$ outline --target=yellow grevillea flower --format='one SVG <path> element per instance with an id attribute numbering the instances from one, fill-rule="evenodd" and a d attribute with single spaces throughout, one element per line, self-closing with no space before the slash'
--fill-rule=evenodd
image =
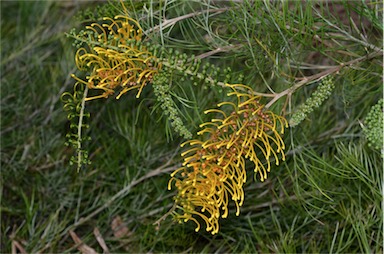
<path id="1" fill-rule="evenodd" d="M 181 222 L 191 220 L 197 224 L 196 232 L 200 229 L 200 219 L 206 223 L 206 230 L 214 234 L 219 231 L 219 217 L 226 218 L 228 214 L 228 206 L 229 200 L 233 200 L 237 208 L 236 215 L 239 215 L 244 199 L 243 185 L 246 181 L 245 163 L 247 158 L 254 163 L 254 171 L 259 174 L 261 181 L 267 178 L 267 174 L 270 170 L 272 160 L 279 166 L 279 152 L 281 156 L 281 160 L 286 160 L 283 151 L 285 146 L 280 134 L 284 134 L 284 128 L 288 127 L 287 120 L 265 109 L 259 101 L 261 97 L 252 95 L 252 88 L 239 84 L 234 85 L 226 84 L 233 90 L 228 96 L 237 96 L 237 103 L 224 102 L 217 105 L 222 108 L 226 106 L 231 114 L 226 114 L 223 110 L 213 109 L 205 111 L 205 113 L 216 113 L 219 117 L 199 126 L 203 129 L 197 133 L 204 138 L 200 140 L 192 140 L 185 142 L 182 146 L 189 145 L 189 149 L 182 153 L 184 160 L 182 167 L 171 174 L 168 189 L 171 189 L 174 181 L 178 192 L 175 200 L 183 214 L 175 213 L 175 217 Z"/>
<path id="2" fill-rule="evenodd" d="M 133 89 L 138 89 L 137 97 L 139 97 L 144 87 L 147 83 L 152 81 L 153 77 L 161 67 L 156 58 L 141 44 L 142 34 L 142 30 L 139 24 L 134 20 L 128 17 L 119 15 L 113 19 L 109 18 L 104 18 L 102 24 L 94 23 L 90 26 L 87 26 L 86 36 L 89 49 L 81 48 L 76 52 L 75 58 L 77 67 L 81 70 L 91 70 L 91 74 L 83 80 L 73 75 L 71 76 L 79 82 L 86 84 L 89 89 L 98 89 L 102 91 L 102 94 L 85 99 L 90 100 L 100 98 L 105 98 L 113 94 L 119 88 L 119 93 L 116 98 L 118 99 L 125 93 Z"/>

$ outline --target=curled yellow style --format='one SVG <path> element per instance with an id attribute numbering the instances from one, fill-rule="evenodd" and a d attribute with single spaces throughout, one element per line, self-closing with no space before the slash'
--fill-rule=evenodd
<path id="1" fill-rule="evenodd" d="M 152 81 L 154 76 L 161 67 L 156 58 L 141 44 L 142 36 L 142 29 L 136 21 L 128 17 L 119 15 L 113 19 L 109 18 L 103 18 L 102 24 L 94 23 L 90 26 L 87 26 L 86 39 L 89 49 L 81 48 L 77 50 L 75 58 L 78 69 L 83 71 L 90 70 L 90 75 L 83 80 L 74 75 L 71 76 L 81 83 L 85 84 L 90 89 L 97 89 L 102 91 L 101 94 L 86 98 L 86 100 L 90 100 L 100 98 L 106 98 L 115 93 L 117 89 L 119 93 L 116 97 L 118 99 L 125 93 L 134 89 L 138 90 L 136 97 L 139 97 L 143 89 L 147 83 Z"/>
<path id="2" fill-rule="evenodd" d="M 168 186 L 169 190 L 175 185 L 178 192 L 175 201 L 182 212 L 174 215 L 179 222 L 193 221 L 197 224 L 196 231 L 200 229 L 200 221 L 204 221 L 206 225 L 206 230 L 215 235 L 219 230 L 219 217 L 226 218 L 228 214 L 228 206 L 229 200 L 233 201 L 237 208 L 236 215 L 239 215 L 244 199 L 243 185 L 246 181 L 245 163 L 247 158 L 254 163 L 254 172 L 259 174 L 261 181 L 265 180 L 271 167 L 271 158 L 279 166 L 279 152 L 282 160 L 286 159 L 283 152 L 285 146 L 280 134 L 284 134 L 284 128 L 288 127 L 287 121 L 282 117 L 264 109 L 264 105 L 259 102 L 260 97 L 252 95 L 252 89 L 244 85 L 238 84 L 234 85 L 226 84 L 233 90 L 228 96 L 237 96 L 237 103 L 224 102 L 217 105 L 221 108 L 225 107 L 230 108 L 228 116 L 223 110 L 217 109 L 206 110 L 205 114 L 214 113 L 219 117 L 200 125 L 202 129 L 198 133 L 203 139 L 190 140 L 182 144 L 182 148 L 188 144 L 189 149 L 181 154 L 184 159 L 183 166 L 172 173 Z"/>

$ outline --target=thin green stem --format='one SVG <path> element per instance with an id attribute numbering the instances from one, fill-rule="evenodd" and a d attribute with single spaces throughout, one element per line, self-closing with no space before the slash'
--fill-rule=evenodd
<path id="1" fill-rule="evenodd" d="M 77 151 L 78 155 L 77 162 L 77 171 L 79 172 L 80 169 L 82 164 L 82 158 L 83 154 L 81 149 L 82 147 L 82 132 L 84 113 L 85 107 L 85 103 L 88 91 L 88 87 L 86 85 L 84 92 L 81 104 L 81 108 L 79 116 L 79 122 L 77 132 L 78 135 L 77 140 Z"/>

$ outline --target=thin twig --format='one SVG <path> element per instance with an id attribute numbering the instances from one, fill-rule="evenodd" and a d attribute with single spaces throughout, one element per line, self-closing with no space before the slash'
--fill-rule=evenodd
<path id="1" fill-rule="evenodd" d="M 24 248 L 18 241 L 14 240 L 12 240 L 12 252 L 10 253 L 14 254 L 19 253 L 23 254 L 27 254 L 26 250 Z"/>
<path id="2" fill-rule="evenodd" d="M 178 66 L 176 66 L 164 61 L 165 62 L 162 62 L 164 66 L 169 67 L 167 68 L 172 68 L 181 72 L 183 72 L 189 75 L 194 76 L 201 80 L 203 79 L 207 82 L 211 83 L 213 85 L 217 85 L 222 87 L 226 87 L 227 83 L 216 81 L 211 77 L 204 77 L 204 75 L 200 73 L 195 73 L 190 70 L 185 70 Z M 275 94 L 269 93 L 252 92 L 253 96 L 254 95 L 265 97 L 275 97 Z M 244 91 L 246 90 L 241 87 L 239 87 L 238 90 Z"/>
<path id="3" fill-rule="evenodd" d="M 173 205 L 167 213 L 166 213 L 155 222 L 154 221 L 153 225 L 157 225 L 157 227 L 155 228 L 159 229 L 160 227 L 161 222 L 167 218 L 168 216 L 174 212 L 177 206 L 175 202 Z"/>
<path id="4" fill-rule="evenodd" d="M 82 161 L 82 153 L 81 149 L 82 139 L 83 120 L 84 117 L 85 103 L 87 96 L 88 90 L 88 86 L 85 86 L 85 88 L 81 104 L 81 108 L 79 116 L 79 121 L 77 133 L 78 134 L 77 139 L 77 148 L 78 156 L 77 167 L 77 171 L 79 172 L 81 167 Z"/>
<path id="5" fill-rule="evenodd" d="M 70 226 L 61 233 L 61 236 L 66 236 L 67 232 L 83 224 L 101 212 L 105 209 L 111 206 L 112 203 L 128 194 L 131 190 L 133 187 L 146 180 L 149 178 L 162 174 L 170 172 L 175 170 L 178 166 L 179 165 L 168 167 L 169 168 L 166 167 L 170 164 L 170 160 L 167 163 L 160 167 L 147 173 L 147 174 L 138 179 L 131 182 L 117 193 L 101 206 L 85 217 L 78 219 L 80 220 L 74 223 L 74 224 Z"/>
<path id="6" fill-rule="evenodd" d="M 350 67 L 355 64 L 362 61 L 371 59 L 381 55 L 383 55 L 383 51 L 380 50 L 369 54 L 341 64 L 337 66 L 332 67 L 326 70 L 311 76 L 305 77 L 304 76 L 303 80 L 297 83 L 291 87 L 279 93 L 273 95 L 274 98 L 267 104 L 266 104 L 265 108 L 268 108 L 278 100 L 282 97 L 288 95 L 289 97 L 293 93 L 298 89 L 304 85 L 312 83 L 322 79 L 327 76 L 333 73 L 339 72 L 342 68 L 346 67 Z"/>
<path id="7" fill-rule="evenodd" d="M 245 206 L 242 210 L 243 213 L 250 211 L 255 211 L 270 207 L 278 204 L 282 202 L 283 201 L 295 201 L 300 199 L 295 195 L 285 197 L 283 200 L 279 199 L 273 199 L 270 201 L 262 203 L 257 205 L 246 207 Z"/>
<path id="8" fill-rule="evenodd" d="M 75 243 L 76 244 L 76 248 L 83 254 L 97 254 L 97 253 L 94 249 L 83 242 L 77 235 L 74 231 L 70 230 L 69 233 L 71 237 Z"/>
<path id="9" fill-rule="evenodd" d="M 93 231 L 94 234 L 96 239 L 100 246 L 103 250 L 104 254 L 110 254 L 109 248 L 108 247 L 105 242 L 105 241 L 100 232 L 98 228 L 96 226 Z"/>
<path id="10" fill-rule="evenodd" d="M 383 50 L 380 48 L 367 42 L 356 38 L 344 30 L 340 28 L 331 22 L 327 19 L 322 16 L 317 10 L 315 10 L 316 14 L 320 17 L 330 26 L 336 29 L 337 30 L 346 37 L 351 40 L 361 44 L 366 47 L 369 48 L 370 48 L 376 51 L 381 51 L 379 52 L 383 53 Z"/>
<path id="11" fill-rule="evenodd" d="M 234 49 L 239 48 L 243 46 L 242 44 L 238 44 L 236 45 L 230 45 L 222 47 L 217 48 L 211 51 L 206 52 L 199 55 L 194 58 L 198 59 L 202 59 L 216 54 L 222 52 L 226 52 Z"/>
<path id="12" fill-rule="evenodd" d="M 229 10 L 229 7 L 225 7 L 227 8 L 210 9 L 202 11 L 196 12 L 191 13 L 187 14 L 171 19 L 163 21 L 162 23 L 147 30 L 143 33 L 147 34 L 160 29 L 164 29 L 173 25 L 182 20 L 197 16 L 201 14 L 212 12 L 217 13 L 221 13 L 226 11 Z"/>

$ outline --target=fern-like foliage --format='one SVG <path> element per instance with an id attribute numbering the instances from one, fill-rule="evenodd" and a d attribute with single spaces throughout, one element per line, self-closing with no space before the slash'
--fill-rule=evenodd
<path id="1" fill-rule="evenodd" d="M 82 166 L 90 163 L 88 156 L 88 151 L 83 148 L 83 143 L 91 138 L 84 136 L 84 130 L 90 126 L 84 121 L 90 117 L 89 113 L 85 112 L 85 100 L 87 96 L 88 88 L 82 84 L 77 82 L 74 86 L 73 93 L 67 92 L 63 93 L 61 98 L 64 104 L 64 110 L 67 111 L 67 116 L 70 123 L 70 132 L 66 135 L 67 141 L 65 144 L 72 147 L 75 151 L 73 155 L 70 160 L 70 165 L 74 164 L 77 166 L 77 170 L 80 170 Z"/>

